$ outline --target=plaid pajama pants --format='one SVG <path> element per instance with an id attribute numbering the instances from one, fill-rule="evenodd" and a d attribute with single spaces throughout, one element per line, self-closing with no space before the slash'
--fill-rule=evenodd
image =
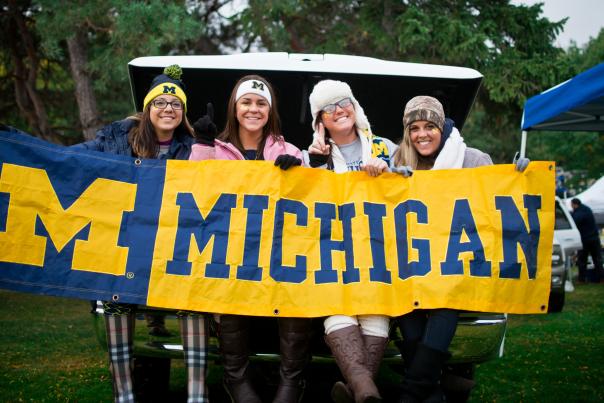
<path id="1" fill-rule="evenodd" d="M 132 376 L 132 339 L 134 332 L 134 313 L 131 305 L 106 302 L 104 305 L 110 368 L 113 380 L 114 398 L 115 403 L 135 403 Z M 208 397 L 207 386 L 205 381 L 207 373 L 207 345 L 208 323 L 203 314 L 191 312 L 182 311 L 178 313 L 188 380 L 188 403 L 209 403 Z"/>
<path id="2" fill-rule="evenodd" d="M 202 314 L 189 312 L 179 312 L 179 320 L 188 380 L 188 403 L 208 403 L 208 395 L 206 382 L 207 368 L 207 346 L 208 322 Z"/>
<path id="3" fill-rule="evenodd" d="M 134 314 L 129 305 L 110 303 L 104 303 L 105 313 L 105 319 L 110 367 L 113 381 L 114 399 L 115 403 L 135 403 L 132 378 L 132 338 L 134 331 Z"/>

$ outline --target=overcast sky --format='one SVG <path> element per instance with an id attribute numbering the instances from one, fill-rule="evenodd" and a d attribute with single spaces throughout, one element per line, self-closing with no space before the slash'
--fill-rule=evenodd
<path id="1" fill-rule="evenodd" d="M 542 7 L 543 15 L 551 21 L 558 21 L 566 17 L 569 17 L 564 27 L 564 31 L 558 35 L 556 44 L 562 48 L 566 48 L 570 45 L 570 41 L 573 40 L 580 46 L 584 45 L 589 41 L 590 37 L 596 37 L 600 31 L 604 26 L 604 0 L 511 0 L 515 4 L 521 4 L 532 5 L 536 3 L 545 3 Z"/>

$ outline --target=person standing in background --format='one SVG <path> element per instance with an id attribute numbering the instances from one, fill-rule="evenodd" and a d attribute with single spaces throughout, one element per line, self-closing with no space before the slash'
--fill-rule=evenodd
<path id="1" fill-rule="evenodd" d="M 571 206 L 574 210 L 571 214 L 575 222 L 580 233 L 583 249 L 578 252 L 578 259 L 577 263 L 579 271 L 578 282 L 586 282 L 590 280 L 595 283 L 599 283 L 602 277 L 602 262 L 601 247 L 599 233 L 592 210 L 581 202 L 578 198 L 571 199 Z M 594 265 L 593 275 L 591 279 L 587 279 L 587 256 L 591 254 Z"/>

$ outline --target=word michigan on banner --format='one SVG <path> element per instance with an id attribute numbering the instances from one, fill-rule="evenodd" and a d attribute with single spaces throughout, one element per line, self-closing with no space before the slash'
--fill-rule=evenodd
<path id="1" fill-rule="evenodd" d="M 375 179 L 362 172 L 336 174 L 323 170 L 297 167 L 284 172 L 265 161 L 178 161 L 144 160 L 71 149 L 53 145 L 23 134 L 4 131 L 0 136 L 0 287 L 14 290 L 87 299 L 110 300 L 168 308 L 251 315 L 315 317 L 333 314 L 373 314 L 399 315 L 418 308 L 448 307 L 456 309 L 519 313 L 546 312 L 550 286 L 554 215 L 554 168 L 551 162 L 532 162 L 525 173 L 516 172 L 511 164 L 459 170 L 417 171 L 409 178 L 387 173 Z"/>

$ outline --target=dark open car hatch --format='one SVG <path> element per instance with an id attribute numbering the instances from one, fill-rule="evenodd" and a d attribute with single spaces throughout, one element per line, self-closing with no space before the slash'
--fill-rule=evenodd
<path id="1" fill-rule="evenodd" d="M 141 111 L 144 97 L 153 78 L 169 65 L 178 63 L 183 69 L 183 80 L 186 86 L 188 117 L 192 123 L 206 112 L 206 103 L 213 102 L 215 109 L 215 121 L 220 131 L 224 127 L 228 98 L 235 83 L 243 76 L 249 74 L 258 74 L 266 78 L 273 86 L 277 97 L 282 131 L 287 140 L 302 149 L 307 148 L 311 141 L 311 119 L 308 97 L 315 83 L 324 79 L 333 79 L 345 81 L 350 85 L 356 98 L 363 107 L 375 134 L 397 141 L 402 137 L 402 121 L 403 109 L 407 101 L 417 95 L 431 95 L 440 100 L 447 115 L 455 121 L 458 128 L 463 127 L 482 80 L 482 74 L 469 68 L 388 61 L 365 57 L 328 54 L 248 53 L 244 54 L 213 56 L 171 56 L 143 57 L 132 60 L 128 66 L 134 103 L 137 110 Z"/>

